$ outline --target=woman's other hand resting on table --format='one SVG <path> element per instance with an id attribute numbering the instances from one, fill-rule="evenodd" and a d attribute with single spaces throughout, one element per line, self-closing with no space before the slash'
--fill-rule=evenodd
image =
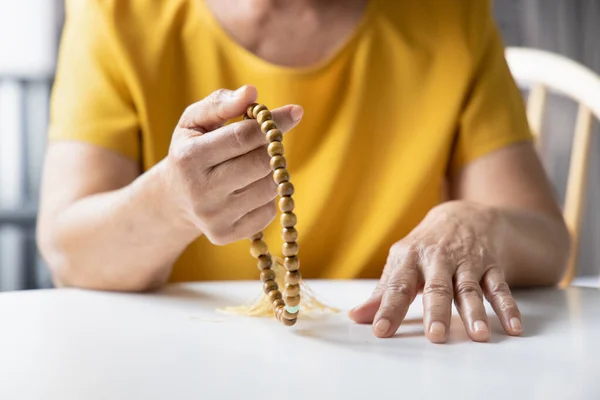
<path id="1" fill-rule="evenodd" d="M 453 197 L 461 199 L 444 203 L 432 209 L 421 223 L 407 236 L 392 246 L 380 280 L 370 299 L 350 312 L 350 317 L 360 323 L 373 323 L 374 334 L 379 337 L 390 337 L 397 331 L 417 294 L 422 291 L 424 314 L 424 329 L 429 341 L 443 344 L 448 338 L 453 301 L 470 338 L 475 341 L 487 341 L 490 337 L 490 327 L 484 306 L 484 298 L 491 304 L 505 331 L 511 335 L 521 335 L 524 326 L 519 310 L 510 290 L 509 286 L 539 286 L 556 284 L 560 279 L 567 260 L 569 249 L 569 236 L 560 211 L 554 202 L 545 176 L 532 147 L 527 144 L 509 147 L 475 162 L 460 173 L 453 188 Z M 485 176 L 496 177 L 491 180 Z"/>

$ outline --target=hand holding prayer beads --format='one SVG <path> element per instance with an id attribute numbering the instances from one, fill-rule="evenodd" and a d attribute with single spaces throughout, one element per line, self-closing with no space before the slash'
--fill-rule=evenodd
<path id="1" fill-rule="evenodd" d="M 280 198 L 278 203 L 281 213 L 280 222 L 283 228 L 282 235 L 284 241 L 282 252 L 285 257 L 283 264 L 286 270 L 285 281 L 285 289 L 282 296 L 276 281 L 276 275 L 272 268 L 273 264 L 273 259 L 263 238 L 263 233 L 259 232 L 251 237 L 250 253 L 258 260 L 258 265 L 265 295 L 272 301 L 275 312 L 276 318 L 287 326 L 291 326 L 296 323 L 300 307 L 300 279 L 298 252 L 299 248 L 297 241 L 298 233 L 295 227 L 297 220 L 296 216 L 293 212 L 295 204 L 292 198 L 294 187 L 290 180 L 290 176 L 284 155 L 283 136 L 273 120 L 271 113 L 266 106 L 259 104 L 253 104 L 248 107 L 244 119 L 256 119 L 269 142 L 267 149 L 270 158 L 270 166 L 273 173 L 273 179 L 278 186 L 278 194 Z"/>
<path id="2" fill-rule="evenodd" d="M 182 216 L 181 221 L 182 228 L 196 233 L 200 231 L 212 244 L 225 245 L 245 239 L 269 225 L 277 215 L 277 188 L 269 174 L 272 169 L 286 168 L 284 156 L 269 158 L 266 148 L 269 143 L 257 124 L 249 121 L 226 123 L 246 112 L 247 105 L 256 99 L 256 90 L 248 85 L 235 92 L 221 90 L 188 107 L 182 115 L 174 132 L 168 154 L 157 170 L 160 177 L 158 181 L 164 183 L 169 206 L 177 210 L 177 214 Z M 277 129 L 267 130 L 272 141 L 270 151 L 274 153 L 282 153 L 281 141 L 282 133 L 291 129 L 301 120 L 301 106 L 288 105 L 273 111 L 273 118 L 277 123 Z M 282 182 L 290 177 L 280 171 L 277 177 Z M 273 128 L 276 124 L 269 119 L 266 126 Z M 286 184 L 279 190 L 291 190 Z M 291 203 L 284 207 L 289 208 Z"/>

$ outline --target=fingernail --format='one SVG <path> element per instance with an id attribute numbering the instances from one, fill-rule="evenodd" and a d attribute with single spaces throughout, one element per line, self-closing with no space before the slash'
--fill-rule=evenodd
<path id="1" fill-rule="evenodd" d="M 245 92 L 247 88 L 247 86 L 243 86 L 239 88 L 232 93 L 232 96 L 237 98 L 242 97 Z"/>
<path id="2" fill-rule="evenodd" d="M 474 331 L 477 332 L 488 332 L 489 330 L 487 324 L 483 321 L 479 320 L 474 322 Z"/>
<path id="3" fill-rule="evenodd" d="M 385 335 L 388 331 L 391 325 L 389 320 L 385 319 L 380 319 L 376 324 L 374 328 L 375 328 L 375 332 L 379 335 Z"/>
<path id="4" fill-rule="evenodd" d="M 436 336 L 443 337 L 445 336 L 446 328 L 444 324 L 436 321 L 436 322 L 431 323 L 429 330 L 430 333 Z"/>
<path id="5" fill-rule="evenodd" d="M 512 317 L 510 321 L 510 325 L 514 332 L 521 333 L 522 331 L 522 324 L 520 320 L 516 317 Z"/>
<path id="6" fill-rule="evenodd" d="M 303 108 L 299 106 L 293 106 L 290 112 L 292 118 L 294 122 L 298 122 L 302 117 L 303 115 Z"/>

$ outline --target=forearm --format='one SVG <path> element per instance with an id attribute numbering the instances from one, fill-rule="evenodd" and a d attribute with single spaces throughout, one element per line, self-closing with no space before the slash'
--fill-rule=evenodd
<path id="1" fill-rule="evenodd" d="M 561 217 L 546 214 L 520 210 L 499 209 L 498 213 L 499 223 L 494 226 L 494 236 L 497 240 L 497 257 L 504 270 L 508 283 L 512 286 L 539 286 L 556 284 L 561 278 L 568 259 L 570 242 L 568 231 Z"/>
<path id="2" fill-rule="evenodd" d="M 74 286 L 107 290 L 145 290 L 159 285 L 167 279 L 173 263 L 189 243 L 200 234 L 186 219 L 168 199 L 162 175 L 163 163 L 159 164 L 122 189 L 85 197 L 69 205 L 52 218 L 46 229 L 50 230 L 42 247 L 58 285 Z"/>

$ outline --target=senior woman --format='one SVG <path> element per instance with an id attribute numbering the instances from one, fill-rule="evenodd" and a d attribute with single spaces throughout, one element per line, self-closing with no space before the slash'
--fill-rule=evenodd
<path id="1" fill-rule="evenodd" d="M 273 109 L 273 117 L 285 135 L 286 156 L 294 184 L 304 278 L 381 278 L 370 299 L 349 313 L 358 323 L 372 323 L 375 336 L 392 337 L 418 292 L 423 291 L 424 331 L 431 342 L 446 342 L 454 302 L 473 341 L 488 341 L 490 332 L 483 301 L 490 301 L 507 334 L 520 335 L 524 326 L 509 287 L 551 285 L 559 281 L 568 253 L 568 234 L 544 171 L 533 148 L 521 98 L 503 59 L 503 46 L 491 16 L 489 1 L 299 0 L 69 0 L 55 85 L 37 241 L 58 285 L 117 291 L 149 291 L 167 282 L 257 278 L 245 239 L 264 228 L 267 242 L 280 241 L 274 201 L 277 191 L 271 176 L 265 138 L 254 121 L 240 120 L 247 107 L 257 100 Z"/>

